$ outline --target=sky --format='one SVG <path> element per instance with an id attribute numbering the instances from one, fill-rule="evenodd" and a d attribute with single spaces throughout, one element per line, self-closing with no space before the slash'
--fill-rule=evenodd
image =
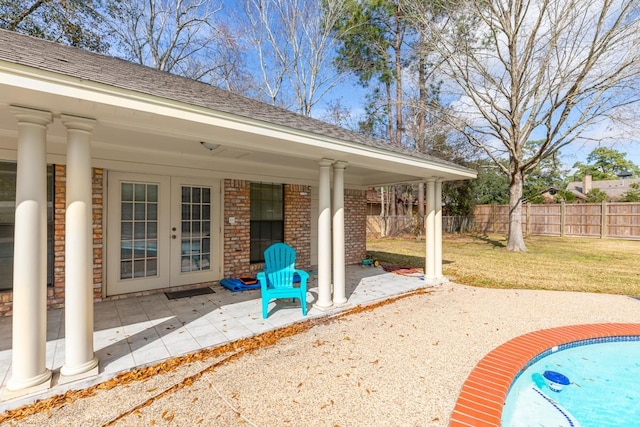
<path id="1" fill-rule="evenodd" d="M 352 117 L 355 121 L 363 113 L 366 102 L 365 98 L 367 91 L 358 84 L 357 79 L 352 76 L 344 79 L 344 81 L 324 96 L 320 102 L 315 106 L 312 115 L 317 118 L 321 119 L 325 118 L 327 105 L 339 98 L 342 105 L 350 108 Z M 598 143 L 577 141 L 560 150 L 560 158 L 566 168 L 569 169 L 577 162 L 585 162 L 588 155 L 593 149 L 599 147 Z M 610 143 L 603 143 L 604 146 L 610 147 L 627 154 L 626 158 L 640 166 L 640 142 L 636 141 L 629 141 L 625 143 L 619 142 L 614 144 Z M 232 16 L 240 12 L 240 2 L 224 1 L 225 7 L 219 12 L 223 15 Z M 607 131 L 602 131 L 595 129 L 593 134 L 600 134 Z M 247 59 L 251 60 L 251 54 L 250 52 Z"/>

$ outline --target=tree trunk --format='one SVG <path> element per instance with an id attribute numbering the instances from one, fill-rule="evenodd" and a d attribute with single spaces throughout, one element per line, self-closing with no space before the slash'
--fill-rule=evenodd
<path id="1" fill-rule="evenodd" d="M 522 215 L 523 189 L 523 173 L 519 170 L 511 171 L 511 177 L 509 187 L 510 196 L 509 201 L 509 228 L 507 250 L 515 252 L 523 252 L 527 251 L 523 236 Z"/>
<path id="2" fill-rule="evenodd" d="M 418 225 L 419 235 L 422 236 L 424 235 L 424 231 L 425 209 L 425 204 L 424 193 L 425 195 L 424 183 L 418 183 Z"/>

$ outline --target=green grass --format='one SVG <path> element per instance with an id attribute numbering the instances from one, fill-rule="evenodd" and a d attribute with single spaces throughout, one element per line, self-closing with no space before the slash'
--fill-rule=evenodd
<path id="1" fill-rule="evenodd" d="M 532 236 L 525 239 L 528 250 L 525 254 L 506 251 L 506 237 L 502 235 L 445 235 L 443 241 L 443 273 L 457 283 L 483 287 L 515 289 L 539 289 L 616 294 L 640 296 L 640 241 L 603 239 Z M 367 252 L 384 263 L 417 268 L 424 268 L 425 242 L 408 239 L 380 239 L 367 241 Z"/>

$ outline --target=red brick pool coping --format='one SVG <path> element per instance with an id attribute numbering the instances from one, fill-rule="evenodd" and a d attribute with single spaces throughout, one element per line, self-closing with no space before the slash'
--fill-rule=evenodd
<path id="1" fill-rule="evenodd" d="M 490 352 L 476 365 L 463 385 L 450 419 L 450 427 L 495 427 L 500 425 L 503 406 L 509 388 L 514 378 L 529 361 L 539 354 L 555 346 L 577 341 L 606 337 L 640 335 L 640 324 L 609 323 L 607 324 L 595 324 L 579 325 L 540 330 L 517 337 L 501 345 Z"/>

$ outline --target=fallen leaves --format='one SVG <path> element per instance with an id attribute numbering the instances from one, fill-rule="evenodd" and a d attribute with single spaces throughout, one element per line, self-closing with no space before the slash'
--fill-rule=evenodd
<path id="1" fill-rule="evenodd" d="M 185 378 L 180 382 L 169 388 L 156 394 L 133 408 L 120 414 L 104 425 L 112 425 L 128 415 L 139 413 L 140 409 L 150 405 L 155 400 L 192 384 L 196 381 L 205 373 L 214 370 L 222 365 L 263 348 L 273 346 L 285 338 L 305 332 L 316 326 L 330 323 L 352 315 L 371 311 L 399 300 L 417 295 L 430 294 L 432 290 L 424 288 L 400 295 L 368 305 L 360 305 L 332 316 L 306 320 L 302 322 L 292 324 L 279 329 L 268 331 L 251 337 L 238 340 L 213 348 L 204 349 L 198 352 L 169 359 L 158 364 L 121 373 L 109 380 L 102 382 L 81 390 L 70 390 L 63 394 L 40 400 L 28 405 L 13 409 L 0 414 L 0 424 L 9 420 L 20 420 L 37 413 L 44 412 L 49 412 L 66 404 L 70 404 L 80 399 L 95 396 L 98 390 L 109 390 L 119 386 L 125 386 L 135 381 L 141 381 L 156 375 L 174 371 L 179 367 L 189 363 L 223 358 L 195 374 Z M 172 420 L 175 414 L 164 413 L 163 419 L 168 421 Z M 313 345 L 323 345 L 323 342 L 318 340 Z M 157 389 L 148 389 L 148 393 L 153 393 Z M 350 341 L 349 337 L 345 336 L 344 341 Z M 366 389 L 368 394 L 372 390 Z M 377 360 L 370 363 L 378 363 Z"/>

